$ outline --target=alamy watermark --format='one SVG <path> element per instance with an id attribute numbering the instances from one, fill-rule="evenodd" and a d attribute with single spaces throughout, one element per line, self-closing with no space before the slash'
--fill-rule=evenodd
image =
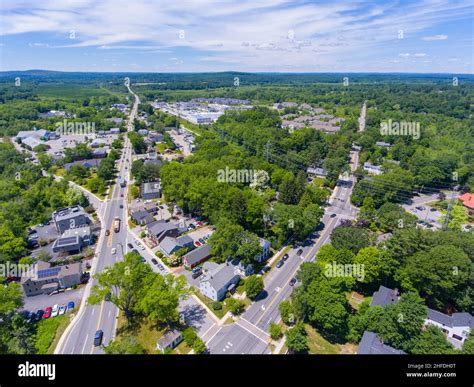
<path id="1" fill-rule="evenodd" d="M 0 277 L 6 278 L 13 277 L 36 277 L 37 265 L 23 264 L 19 264 L 8 262 L 0 264 Z"/>
<path id="2" fill-rule="evenodd" d="M 380 135 L 403 136 L 412 136 L 416 140 L 420 138 L 420 122 L 394 121 L 390 119 L 387 121 L 382 121 L 380 124 Z"/>
<path id="3" fill-rule="evenodd" d="M 358 281 L 362 282 L 365 277 L 365 271 L 364 264 L 340 264 L 334 261 L 325 265 L 325 277 L 355 277 Z"/>
<path id="4" fill-rule="evenodd" d="M 80 135 L 84 135 L 91 134 L 95 133 L 95 122 L 69 122 L 66 118 L 61 122 L 56 123 L 56 133 L 62 135 L 74 135 L 72 134 Z"/>
<path id="5" fill-rule="evenodd" d="M 268 173 L 264 170 L 244 169 L 231 169 L 226 166 L 225 169 L 219 169 L 217 172 L 217 181 L 221 183 L 255 183 L 266 184 L 269 179 Z"/>

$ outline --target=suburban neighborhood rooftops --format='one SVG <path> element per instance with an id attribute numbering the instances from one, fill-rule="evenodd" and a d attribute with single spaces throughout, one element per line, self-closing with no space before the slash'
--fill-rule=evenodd
<path id="1" fill-rule="evenodd" d="M 459 201 L 460 199 L 463 203 L 463 205 L 469 208 L 474 209 L 474 195 L 470 193 L 465 193 L 459 197 Z"/>
<path id="2" fill-rule="evenodd" d="M 60 209 L 53 212 L 53 218 L 55 221 L 59 221 L 67 219 L 70 219 L 82 214 L 85 215 L 84 209 L 80 206 L 76 205 L 71 207 Z"/>
<path id="3" fill-rule="evenodd" d="M 465 327 L 465 326 L 469 327 L 474 328 L 474 318 L 471 314 L 464 312 L 460 313 L 453 313 L 452 316 L 453 322 L 453 326 L 458 326 Z"/>
<path id="4" fill-rule="evenodd" d="M 163 335 L 158 341 L 158 346 L 161 348 L 165 348 L 170 346 L 177 339 L 181 336 L 181 332 L 180 331 L 176 329 L 172 329 Z"/>
<path id="5" fill-rule="evenodd" d="M 212 286 L 216 289 L 220 289 L 232 279 L 236 275 L 234 266 L 230 264 L 226 263 L 226 264 L 217 265 L 219 266 L 214 270 L 207 273 L 201 280 L 201 282 L 208 281 L 210 282 Z"/>
<path id="6" fill-rule="evenodd" d="M 428 315 L 427 319 L 440 324 L 444 326 L 452 328 L 455 327 L 469 327 L 474 328 L 474 317 L 468 313 L 464 312 L 458 313 L 454 313 L 450 316 L 448 315 L 432 309 L 428 309 Z"/>
<path id="7" fill-rule="evenodd" d="M 161 234 L 166 231 L 170 230 L 177 229 L 179 228 L 177 224 L 169 222 L 167 222 L 163 220 L 159 220 L 148 224 L 147 228 L 149 232 L 155 235 L 157 235 Z"/>
<path id="8" fill-rule="evenodd" d="M 160 182 L 146 182 L 148 183 L 143 183 L 142 188 L 142 190 L 143 194 L 147 194 L 159 192 L 160 190 Z"/>
<path id="9" fill-rule="evenodd" d="M 160 247 L 166 254 L 170 254 L 172 253 L 174 249 L 179 248 L 178 249 L 191 244 L 193 243 L 193 239 L 190 237 L 186 235 L 177 238 L 169 237 L 165 237 L 162 241 L 160 245 Z"/>
<path id="10" fill-rule="evenodd" d="M 49 263 L 40 261 L 38 261 L 34 267 L 27 273 L 22 276 L 21 282 L 23 283 L 29 279 L 38 280 L 44 280 L 57 278 L 61 278 L 69 275 L 78 274 L 82 274 L 82 266 L 81 262 L 74 263 L 60 266 L 51 267 Z"/>
<path id="11" fill-rule="evenodd" d="M 381 341 L 377 334 L 369 331 L 365 331 L 359 344 L 358 354 L 367 354 L 384 355 L 388 355 L 405 354 L 405 352 L 391 347 L 381 342 Z"/>
<path id="12" fill-rule="evenodd" d="M 446 326 L 451 327 L 453 326 L 453 321 L 452 317 L 443 313 L 436 311 L 432 309 L 428 309 L 428 320 L 430 320 Z"/>
<path id="13" fill-rule="evenodd" d="M 204 245 L 199 247 L 189 252 L 184 256 L 187 262 L 187 264 L 191 266 L 199 262 L 210 255 L 210 246 L 207 244 Z"/>
<path id="14" fill-rule="evenodd" d="M 382 306 L 384 306 L 390 304 L 396 303 L 399 299 L 398 290 L 394 289 L 392 289 L 382 286 L 380 286 L 378 290 L 379 291 L 374 292 L 373 297 L 371 304 L 373 306 L 377 305 Z"/>

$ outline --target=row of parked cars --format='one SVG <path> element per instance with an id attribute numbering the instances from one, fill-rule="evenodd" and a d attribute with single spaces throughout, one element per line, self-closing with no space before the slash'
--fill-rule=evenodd
<path id="1" fill-rule="evenodd" d="M 45 310 L 40 309 L 35 312 L 31 312 L 26 310 L 21 311 L 20 313 L 28 322 L 32 322 L 36 321 L 37 322 L 43 319 L 47 319 L 51 317 L 55 317 L 59 315 L 62 315 L 74 309 L 75 305 L 73 301 L 71 301 L 66 305 L 60 305 L 56 304 L 52 307 L 48 307 L 44 309 Z"/>
<path id="2" fill-rule="evenodd" d="M 197 221 L 189 224 L 187 228 L 189 232 L 190 231 L 195 230 L 196 228 L 204 226 L 208 224 L 208 222 L 202 221 Z"/>
<path id="3" fill-rule="evenodd" d="M 210 236 L 210 233 L 209 235 L 205 235 L 204 237 L 197 239 L 199 240 L 194 241 L 194 245 L 197 247 L 199 247 L 205 244 L 208 240 Z"/>

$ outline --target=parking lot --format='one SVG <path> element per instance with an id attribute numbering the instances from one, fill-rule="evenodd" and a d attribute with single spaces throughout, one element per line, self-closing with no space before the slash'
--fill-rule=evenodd
<path id="1" fill-rule="evenodd" d="M 56 304 L 61 305 L 67 305 L 68 302 L 73 301 L 78 308 L 80 302 L 81 302 L 85 286 L 81 286 L 80 288 L 67 290 L 62 293 L 59 293 L 51 296 L 44 294 L 28 297 L 24 296 L 24 303 L 23 310 L 34 311 L 41 309 L 43 310 L 48 307 L 51 307 Z"/>

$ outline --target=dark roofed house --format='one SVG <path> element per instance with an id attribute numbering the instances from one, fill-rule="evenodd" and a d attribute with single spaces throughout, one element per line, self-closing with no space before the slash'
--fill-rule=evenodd
<path id="1" fill-rule="evenodd" d="M 365 331 L 360 342 L 357 354 L 362 354 L 385 355 L 394 355 L 405 354 L 405 352 L 400 350 L 395 349 L 381 342 L 381 341 L 377 334 L 369 331 Z"/>
<path id="2" fill-rule="evenodd" d="M 157 349 L 163 352 L 167 349 L 173 349 L 178 345 L 180 344 L 183 339 L 180 331 L 176 329 L 172 329 L 166 333 L 158 340 L 157 345 Z"/>
<path id="3" fill-rule="evenodd" d="M 171 255 L 182 248 L 193 248 L 193 239 L 187 235 L 182 236 L 177 238 L 171 237 L 165 237 L 160 244 L 160 251 L 167 256 Z"/>
<path id="4" fill-rule="evenodd" d="M 154 222 L 150 223 L 146 226 L 149 237 L 157 243 L 161 243 L 162 240 L 167 236 L 175 238 L 185 231 L 185 229 L 181 229 L 179 224 L 163 221 L 165 220 L 159 220 Z"/>
<path id="5" fill-rule="evenodd" d="M 206 260 L 210 257 L 210 247 L 207 243 L 189 252 L 183 256 L 183 262 L 186 267 L 191 268 L 192 268 L 198 265 Z"/>
<path id="6" fill-rule="evenodd" d="M 379 291 L 374 292 L 371 304 L 371 306 L 379 305 L 380 306 L 384 306 L 390 304 L 396 303 L 398 301 L 399 297 L 399 293 L 397 289 L 392 289 L 385 287 L 381 285 L 378 290 Z"/>
<path id="7" fill-rule="evenodd" d="M 101 159 L 97 158 L 94 159 L 82 160 L 71 162 L 73 163 L 68 163 L 64 165 L 65 169 L 69 172 L 73 165 L 81 165 L 89 169 L 94 168 L 98 168 L 101 161 Z"/>
<path id="8" fill-rule="evenodd" d="M 151 213 L 150 213 L 144 209 L 140 209 L 131 213 L 131 217 L 136 224 L 139 225 L 145 225 L 155 221 L 155 220 Z"/>

